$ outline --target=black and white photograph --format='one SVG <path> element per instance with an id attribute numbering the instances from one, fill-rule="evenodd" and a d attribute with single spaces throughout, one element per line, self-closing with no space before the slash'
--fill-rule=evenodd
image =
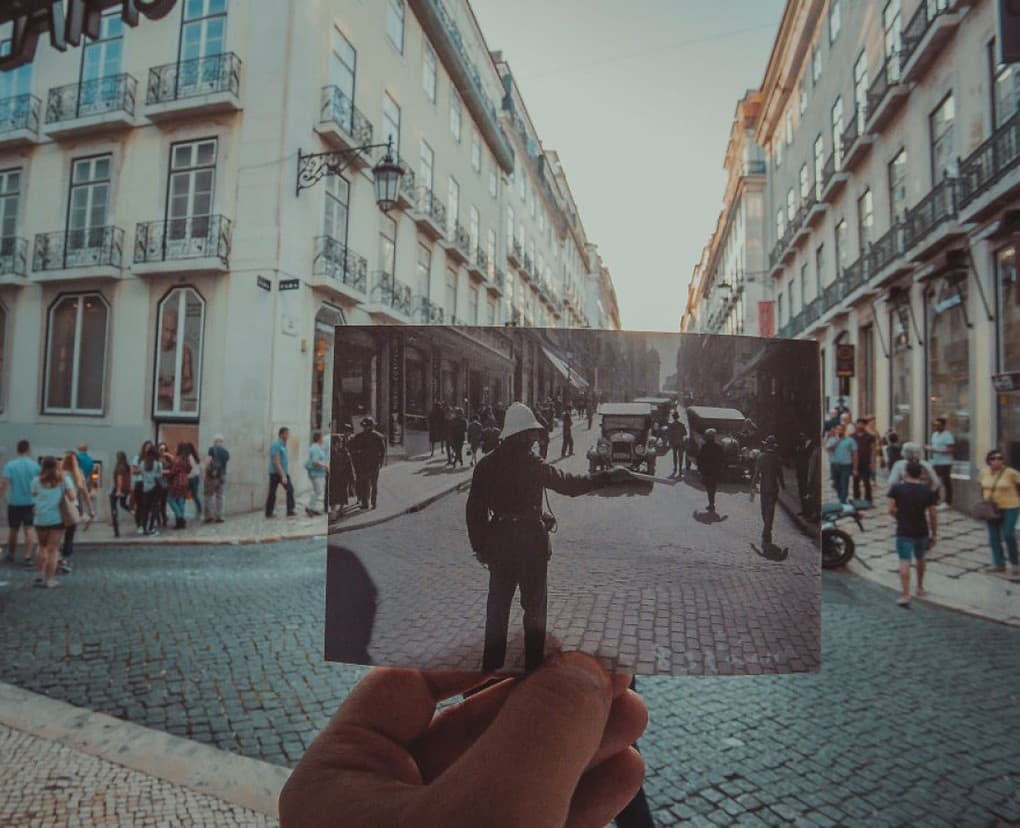
<path id="1" fill-rule="evenodd" d="M 819 498 L 819 355 L 816 343 L 727 336 L 585 330 L 434 326 L 337 327 L 333 383 L 333 435 L 330 441 L 325 656 L 329 661 L 511 674 L 532 670 L 554 651 L 579 650 L 597 656 L 610 671 L 654 675 L 726 675 L 810 672 L 820 668 L 820 554 L 817 534 L 793 516 L 810 511 Z"/>

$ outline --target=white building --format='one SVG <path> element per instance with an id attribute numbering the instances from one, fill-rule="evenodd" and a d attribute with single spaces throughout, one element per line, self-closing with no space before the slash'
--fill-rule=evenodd
<path id="1" fill-rule="evenodd" d="M 417 323 L 504 324 L 519 303 L 534 323 L 583 326 L 588 267 L 584 232 L 555 155 L 544 153 L 505 65 L 494 61 L 467 0 L 334 0 L 320 3 L 268 0 L 181 0 L 168 17 L 125 27 L 115 11 L 103 17 L 101 37 L 60 54 L 41 42 L 33 64 L 0 76 L 0 454 L 10 455 L 17 439 L 29 438 L 35 454 L 58 452 L 84 441 L 108 470 L 118 449 L 132 454 L 144 439 L 190 440 L 203 449 L 221 431 L 231 452 L 229 509 L 253 509 L 263 501 L 267 446 L 280 425 L 291 426 L 291 464 L 298 469 L 312 430 L 330 430 L 333 399 L 333 326 L 344 323 Z M 376 206 L 371 169 L 384 150 L 359 154 L 341 175 L 318 179 L 315 159 L 299 164 L 299 156 L 389 142 L 405 168 L 398 207 L 385 215 Z M 495 339 L 465 339 L 446 350 L 502 358 Z M 343 380 L 368 386 L 382 367 L 369 354 L 364 373 Z M 450 361 L 455 393 L 467 395 L 469 377 Z M 522 147 L 522 119 L 530 142 Z"/>

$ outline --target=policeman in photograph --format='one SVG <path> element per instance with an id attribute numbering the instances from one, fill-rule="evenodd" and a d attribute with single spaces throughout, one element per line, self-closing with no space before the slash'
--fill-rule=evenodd
<path id="1" fill-rule="evenodd" d="M 499 446 L 480 460 L 474 471 L 466 509 L 467 528 L 471 546 L 478 560 L 490 569 L 482 670 L 488 673 L 504 665 L 511 607 L 515 591 L 520 587 L 520 600 L 524 614 L 525 668 L 531 670 L 542 664 L 545 643 L 547 598 L 547 565 L 551 554 L 550 533 L 555 527 L 553 516 L 543 513 L 543 499 L 545 488 L 573 497 L 607 486 L 626 482 L 631 479 L 627 471 L 619 468 L 590 475 L 567 474 L 543 462 L 532 450 L 545 429 L 529 407 L 515 402 L 508 408 Z"/>
<path id="2" fill-rule="evenodd" d="M 761 512 L 763 521 L 762 540 L 763 545 L 771 545 L 775 511 L 781 489 L 785 489 L 782 461 L 778 452 L 778 444 L 774 435 L 769 435 L 763 442 L 760 453 L 756 460 L 751 486 L 753 500 L 755 487 L 759 487 Z"/>
<path id="3" fill-rule="evenodd" d="M 707 511 L 711 513 L 716 512 L 716 493 L 723 466 L 724 456 L 723 448 L 716 440 L 717 432 L 715 428 L 709 428 L 704 431 L 704 442 L 699 451 L 697 460 L 699 473 L 706 490 L 708 501 Z"/>
<path id="4" fill-rule="evenodd" d="M 688 437 L 687 430 L 677 411 L 673 411 L 671 421 L 666 427 L 666 437 L 671 450 L 673 461 L 673 472 L 669 477 L 680 478 L 683 474 L 684 455 Z"/>
<path id="5" fill-rule="evenodd" d="M 355 471 L 355 481 L 357 496 L 362 509 L 376 508 L 377 503 L 378 481 L 380 470 L 384 462 L 386 453 L 386 441 L 382 434 L 376 431 L 373 418 L 369 416 L 361 420 L 362 431 L 350 439 L 348 448 Z"/>

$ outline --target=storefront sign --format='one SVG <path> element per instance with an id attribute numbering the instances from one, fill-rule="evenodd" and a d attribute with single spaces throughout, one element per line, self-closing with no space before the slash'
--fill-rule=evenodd
<path id="1" fill-rule="evenodd" d="M 404 369 L 404 337 L 399 335 L 390 338 L 389 393 L 389 444 L 395 446 L 403 444 L 404 421 L 405 384 Z"/>
<path id="2" fill-rule="evenodd" d="M 852 378 L 855 374 L 855 349 L 853 345 L 845 344 L 836 345 L 836 376 L 840 378 Z"/>
<path id="3" fill-rule="evenodd" d="M 10 52 L 0 59 L 0 71 L 9 70 L 33 62 L 39 37 L 48 34 L 52 48 L 62 52 L 69 46 L 80 46 L 82 36 L 94 40 L 99 39 L 101 19 L 103 12 L 120 7 L 122 22 L 133 27 L 137 26 L 140 14 L 151 20 L 157 20 L 169 15 L 178 0 L 22 0 L 18 4 L 4 3 L 0 9 L 0 24 L 13 23 Z"/>
<path id="4" fill-rule="evenodd" d="M 993 386 L 996 392 L 1003 393 L 1008 393 L 1020 389 L 1020 372 L 1007 372 L 993 375 L 992 380 Z"/>

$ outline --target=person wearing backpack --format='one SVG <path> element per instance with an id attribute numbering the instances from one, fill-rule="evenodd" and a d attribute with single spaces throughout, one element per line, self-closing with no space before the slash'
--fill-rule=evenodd
<path id="1" fill-rule="evenodd" d="M 205 516 L 204 523 L 223 523 L 223 504 L 227 470 L 227 465 L 230 458 L 229 452 L 224 446 L 224 437 L 220 434 L 216 434 L 213 444 L 208 450 L 208 459 L 205 467 L 203 485 L 205 498 Z"/>

